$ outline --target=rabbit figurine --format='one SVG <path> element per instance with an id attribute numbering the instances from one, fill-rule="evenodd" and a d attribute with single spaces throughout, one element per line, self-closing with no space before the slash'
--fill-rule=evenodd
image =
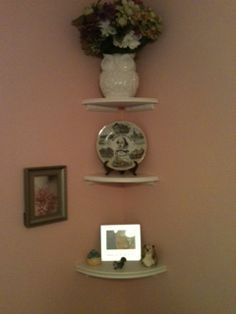
<path id="1" fill-rule="evenodd" d="M 143 247 L 143 254 L 142 259 L 141 261 L 144 266 L 149 267 L 157 265 L 158 260 L 157 259 L 156 250 L 155 252 L 155 247 L 154 245 L 146 244 Z"/>

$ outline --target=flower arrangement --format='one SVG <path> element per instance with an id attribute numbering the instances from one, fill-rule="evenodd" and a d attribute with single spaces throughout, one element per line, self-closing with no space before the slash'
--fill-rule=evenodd
<path id="1" fill-rule="evenodd" d="M 72 25 L 78 29 L 80 33 L 80 39 L 82 47 L 86 54 L 92 56 L 101 57 L 105 54 L 124 53 L 133 53 L 137 51 L 148 43 L 156 41 L 161 32 L 161 18 L 150 8 L 145 6 L 141 0 L 120 0 L 106 1 L 98 0 L 98 1 L 85 8 L 85 9 L 82 15 L 72 21 Z"/>

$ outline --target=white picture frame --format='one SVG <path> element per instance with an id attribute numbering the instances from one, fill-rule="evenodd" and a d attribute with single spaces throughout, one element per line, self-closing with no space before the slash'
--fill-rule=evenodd
<path id="1" fill-rule="evenodd" d="M 141 261 L 141 228 L 140 224 L 122 224 L 118 225 L 100 225 L 101 247 L 101 257 L 102 261 L 117 261 L 124 257 L 125 257 L 127 261 Z"/>

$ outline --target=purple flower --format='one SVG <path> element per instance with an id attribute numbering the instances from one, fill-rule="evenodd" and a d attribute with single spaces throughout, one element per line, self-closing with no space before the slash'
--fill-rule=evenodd
<path id="1" fill-rule="evenodd" d="M 99 15 L 100 18 L 103 19 L 112 19 L 114 18 L 116 13 L 116 9 L 115 5 L 111 3 L 105 2 L 102 8 L 102 10 Z"/>

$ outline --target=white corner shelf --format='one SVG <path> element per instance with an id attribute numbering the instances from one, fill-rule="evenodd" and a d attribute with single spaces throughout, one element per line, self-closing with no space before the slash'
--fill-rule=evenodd
<path id="1" fill-rule="evenodd" d="M 84 180 L 89 182 L 91 183 L 110 184 L 152 184 L 160 180 L 157 176 L 137 175 L 138 176 L 121 174 L 122 175 L 96 175 L 84 176 Z"/>
<path id="2" fill-rule="evenodd" d="M 156 104 L 158 104 L 158 100 L 155 98 L 151 98 L 129 97 L 121 97 L 119 98 L 99 98 L 87 99 L 83 101 L 82 100 L 82 105 L 86 106 L 87 110 L 92 111 L 104 111 L 111 112 L 120 110 L 131 111 L 141 111 L 154 110 Z"/>
<path id="3" fill-rule="evenodd" d="M 113 262 L 102 262 L 102 264 L 97 266 L 92 266 L 85 264 L 80 264 L 76 266 L 76 271 L 85 275 L 95 277 L 107 279 L 130 279 L 143 278 L 157 275 L 162 273 L 167 272 L 167 268 L 165 265 L 155 266 L 149 268 L 145 267 L 139 262 L 132 262 L 128 261 L 125 265 L 123 269 L 115 270 L 113 268 Z"/>

